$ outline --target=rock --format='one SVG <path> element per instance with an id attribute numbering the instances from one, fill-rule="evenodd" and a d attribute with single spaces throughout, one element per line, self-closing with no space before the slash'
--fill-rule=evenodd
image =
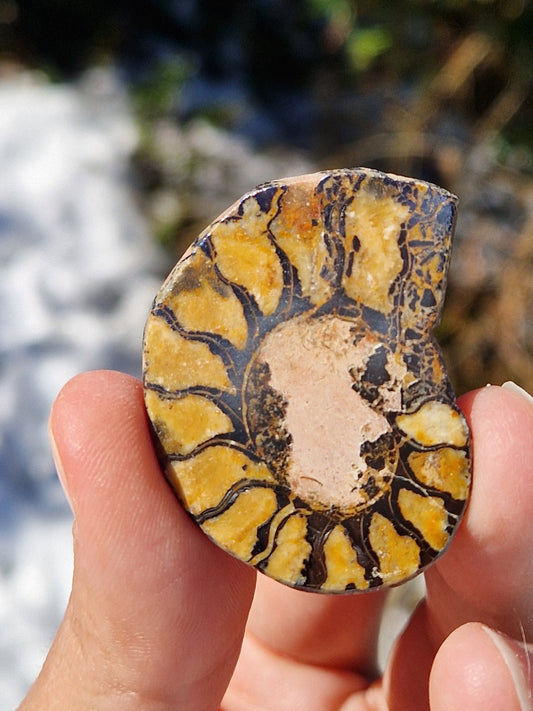
<path id="1" fill-rule="evenodd" d="M 455 197 L 434 185 L 359 168 L 320 173 L 266 183 L 246 195 L 203 232 L 172 271 L 155 300 L 145 331 L 144 376 L 146 404 L 165 473 L 184 506 L 208 535 L 225 550 L 281 582 L 297 588 L 322 592 L 364 591 L 409 580 L 444 552 L 467 505 L 470 481 L 469 431 L 455 401 L 439 350 L 431 334 L 443 299 L 455 213 Z"/>

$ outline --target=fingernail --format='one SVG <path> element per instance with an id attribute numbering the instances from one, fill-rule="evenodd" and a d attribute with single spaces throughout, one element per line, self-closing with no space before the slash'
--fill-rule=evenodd
<path id="1" fill-rule="evenodd" d="M 508 381 L 503 383 L 501 387 L 511 392 L 514 392 L 519 395 L 526 399 L 533 406 L 533 396 L 524 389 L 512 381 Z"/>
<path id="2" fill-rule="evenodd" d="M 529 659 L 529 653 L 527 647 L 521 647 L 519 643 L 509 639 L 505 636 L 488 627 L 483 624 L 483 629 L 490 638 L 496 647 L 504 661 L 508 669 L 512 679 L 521 711 L 533 711 L 533 706 L 531 684 L 531 669 Z"/>
<path id="3" fill-rule="evenodd" d="M 64 468 L 60 457 L 59 452 L 54 436 L 50 421 L 48 422 L 48 434 L 51 451 L 57 474 L 67 501 L 73 513 L 74 513 L 73 503 L 70 497 L 66 484 L 66 480 Z"/>

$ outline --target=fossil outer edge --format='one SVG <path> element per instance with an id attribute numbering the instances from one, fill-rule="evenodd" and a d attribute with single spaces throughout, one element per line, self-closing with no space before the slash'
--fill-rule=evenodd
<path id="1" fill-rule="evenodd" d="M 456 211 L 456 197 L 432 184 L 364 169 L 323 172 L 266 183 L 244 196 L 203 232 L 171 272 L 155 300 L 145 328 L 143 369 L 145 401 L 162 467 L 179 500 L 205 533 L 223 549 L 273 578 L 298 589 L 336 593 L 367 590 L 399 584 L 419 573 L 446 549 L 466 507 L 470 486 L 470 439 L 467 424 L 457 406 L 432 329 L 437 324 L 443 299 Z"/>

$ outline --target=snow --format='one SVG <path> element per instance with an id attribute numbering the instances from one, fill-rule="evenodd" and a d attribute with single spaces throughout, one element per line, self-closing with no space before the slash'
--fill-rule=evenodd
<path id="1" fill-rule="evenodd" d="M 0 544 L 0 709 L 15 708 L 38 672 L 64 612 L 72 575 L 71 515 L 55 475 L 46 434 L 48 411 L 61 386 L 74 374 L 91 368 L 116 368 L 139 376 L 142 329 L 150 304 L 160 284 L 165 267 L 137 209 L 128 176 L 128 160 L 137 143 L 137 130 L 125 96 L 112 71 L 94 70 L 77 85 L 50 85 L 31 74 L 0 82 L 0 252 Z"/>

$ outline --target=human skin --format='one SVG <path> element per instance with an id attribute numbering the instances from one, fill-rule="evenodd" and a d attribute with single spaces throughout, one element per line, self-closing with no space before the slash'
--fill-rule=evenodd
<path id="1" fill-rule="evenodd" d="M 493 386 L 463 396 L 459 401 L 472 429 L 475 467 L 472 497 L 464 519 L 446 554 L 425 573 L 427 594 L 397 641 L 381 678 L 376 671 L 376 641 L 386 592 L 331 597 L 296 591 L 259 575 L 235 559 L 215 547 L 183 511 L 162 476 L 151 441 L 139 381 L 129 376 L 107 370 L 78 375 L 63 388 L 53 407 L 50 419 L 52 446 L 59 475 L 73 511 L 74 569 L 72 592 L 64 618 L 41 673 L 21 705 L 21 711 L 76 710 L 211 711 L 452 711 L 514 711 L 532 709 L 530 662 L 533 631 L 533 401 L 518 392 Z"/>

